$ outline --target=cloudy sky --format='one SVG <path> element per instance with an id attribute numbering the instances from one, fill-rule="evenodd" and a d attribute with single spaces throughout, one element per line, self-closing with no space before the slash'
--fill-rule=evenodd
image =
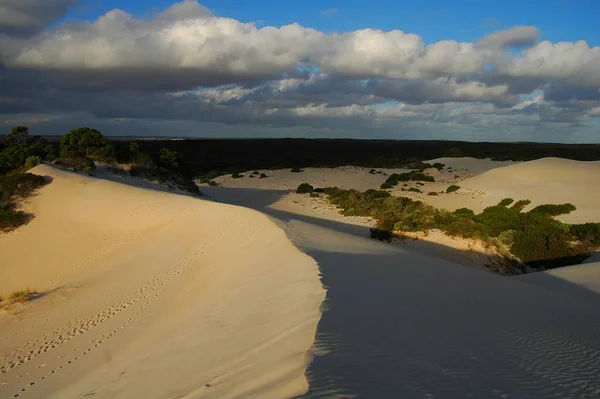
<path id="1" fill-rule="evenodd" d="M 228 137 L 321 137 L 454 139 L 484 141 L 600 142 L 600 0 L 545 0 L 537 2 L 505 0 L 501 2 L 426 0 L 411 3 L 379 0 L 308 0 L 297 2 L 266 0 L 154 1 L 128 0 L 0 0 L 0 124 L 4 130 L 23 123 L 35 134 L 61 134 L 80 126 L 96 127 L 108 135 Z"/>

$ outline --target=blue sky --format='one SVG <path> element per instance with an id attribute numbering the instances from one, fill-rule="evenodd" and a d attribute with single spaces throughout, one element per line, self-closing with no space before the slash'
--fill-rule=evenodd
<path id="1" fill-rule="evenodd" d="M 542 39 L 554 42 L 586 40 L 590 46 L 600 46 L 600 0 L 541 0 L 537 1 L 521 0 L 488 1 L 474 0 L 425 0 L 408 2 L 389 0 L 332 0 L 324 2 L 317 0 L 292 1 L 266 0 L 243 1 L 237 0 L 206 0 L 200 2 L 219 16 L 232 18 L 245 22 L 254 21 L 261 25 L 279 26 L 296 22 L 304 26 L 327 32 L 343 32 L 366 28 L 376 28 L 384 30 L 400 29 L 406 32 L 419 34 L 427 44 L 443 40 L 472 41 L 490 32 L 518 25 L 534 25 L 541 29 Z M 71 11 L 68 18 L 93 19 L 114 8 L 119 8 L 139 17 L 149 17 L 173 4 L 173 0 L 90 0 L 81 4 Z M 321 15 L 326 9 L 335 11 Z"/>

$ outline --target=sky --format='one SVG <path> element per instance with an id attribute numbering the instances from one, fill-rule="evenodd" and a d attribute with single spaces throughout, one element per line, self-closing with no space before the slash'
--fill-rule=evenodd
<path id="1" fill-rule="evenodd" d="M 0 127 L 6 130 L 15 125 L 27 125 L 34 134 L 63 134 L 78 126 L 95 127 L 107 135 L 211 137 L 333 137 L 419 139 L 450 139 L 486 141 L 600 142 L 600 0 L 497 1 L 493 2 L 429 0 L 415 2 L 342 0 L 289 2 L 278 1 L 194 0 L 0 0 Z"/>

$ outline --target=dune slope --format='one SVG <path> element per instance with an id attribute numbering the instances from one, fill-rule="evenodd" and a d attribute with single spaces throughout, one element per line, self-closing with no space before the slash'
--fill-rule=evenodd
<path id="1" fill-rule="evenodd" d="M 586 162 L 555 158 L 545 158 L 494 169 L 477 176 L 463 181 L 460 185 L 464 188 L 485 193 L 482 204 L 483 207 L 497 204 L 502 199 L 508 197 L 515 199 L 528 199 L 533 202 L 526 210 L 541 204 L 552 204 L 571 203 L 577 207 L 576 211 L 569 215 L 564 215 L 556 218 L 564 222 L 571 223 L 600 222 L 599 206 L 600 202 L 600 162 Z"/>
<path id="2" fill-rule="evenodd" d="M 45 397 L 70 398 L 87 396 L 116 398 L 213 397 L 284 397 L 300 394 L 308 388 L 304 374 L 324 294 L 314 260 L 298 251 L 268 218 L 252 210 L 132 187 L 40 166 L 31 171 L 54 179 L 25 205 L 37 216 L 27 225 L 10 234 L 0 235 L 0 294 L 31 286 L 43 295 L 23 306 L 17 305 L 0 314 L 0 397 Z"/>

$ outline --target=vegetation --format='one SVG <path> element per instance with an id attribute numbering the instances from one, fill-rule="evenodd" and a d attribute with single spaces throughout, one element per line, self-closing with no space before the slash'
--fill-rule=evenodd
<path id="1" fill-rule="evenodd" d="M 233 173 L 231 177 L 235 179 L 238 179 L 243 177 L 243 175 L 239 173 L 235 172 L 237 173 Z"/>
<path id="2" fill-rule="evenodd" d="M 457 185 L 453 185 L 449 186 L 446 190 L 446 193 L 449 193 L 454 192 L 460 189 L 461 187 Z"/>
<path id="3" fill-rule="evenodd" d="M 3 295 L 0 295 L 0 309 L 11 304 L 16 303 L 23 303 L 27 302 L 36 296 L 38 292 L 29 288 L 25 290 L 16 291 L 9 294 L 5 299 Z"/>
<path id="4" fill-rule="evenodd" d="M 505 198 L 501 200 L 499 204 L 500 206 L 504 206 L 504 207 L 508 206 L 514 202 L 515 201 L 511 198 Z"/>
<path id="5" fill-rule="evenodd" d="M 423 192 L 419 189 L 414 187 L 409 187 L 407 191 L 412 192 L 421 193 Z"/>
<path id="6" fill-rule="evenodd" d="M 432 196 L 438 196 L 438 193 L 436 192 L 428 192 L 427 195 Z"/>
<path id="7" fill-rule="evenodd" d="M 268 177 L 265 173 L 261 173 L 259 177 L 259 179 L 263 179 Z"/>
<path id="8" fill-rule="evenodd" d="M 398 174 L 395 173 L 389 176 L 384 183 L 379 187 L 382 189 L 387 189 L 392 188 L 400 182 L 413 181 L 419 181 L 434 182 L 435 180 L 433 177 L 416 171 Z"/>
<path id="9" fill-rule="evenodd" d="M 525 207 L 531 203 L 531 201 L 527 199 L 523 200 L 520 200 L 515 203 L 512 207 L 520 210 L 524 209 Z"/>
<path id="10" fill-rule="evenodd" d="M 300 173 L 304 171 L 301 168 L 295 167 L 291 169 L 291 172 L 294 173 Z"/>
<path id="11" fill-rule="evenodd" d="M 303 183 L 299 185 L 296 190 L 296 193 L 303 194 L 312 193 L 314 190 L 313 186 L 307 183 Z"/>
<path id="12" fill-rule="evenodd" d="M 161 184 L 168 183 L 175 186 L 181 190 L 186 191 L 194 195 L 203 195 L 194 181 L 191 170 L 187 162 L 179 152 L 164 148 L 159 151 L 153 156 L 141 151 L 138 143 L 132 142 L 126 151 L 122 149 L 120 153 L 120 157 L 123 162 L 131 162 L 130 175 L 136 177 L 141 177 L 156 180 Z M 213 177 L 221 174 L 213 173 L 208 175 Z"/>
<path id="13" fill-rule="evenodd" d="M 447 157 L 455 158 L 459 158 L 464 157 L 464 154 L 462 150 L 456 147 L 453 147 L 449 149 L 446 154 Z"/>
<path id="14" fill-rule="evenodd" d="M 586 255 L 600 245 L 600 224 L 568 225 L 562 223 L 550 217 L 560 212 L 568 212 L 575 208 L 570 204 L 543 206 L 539 211 L 521 212 L 520 208 L 507 206 L 508 201 L 484 209 L 480 214 L 475 214 L 471 209 L 462 208 L 452 212 L 437 209 L 427 204 L 404 197 L 393 197 L 389 192 L 381 190 L 369 190 L 362 192 L 328 187 L 325 191 L 331 203 L 341 208 L 343 214 L 349 216 L 370 216 L 377 220 L 377 228 L 371 231 L 371 235 L 379 239 L 391 237 L 394 232 L 417 232 L 438 229 L 451 236 L 481 240 L 496 247 L 509 259 L 515 258 L 519 261 L 533 267 L 553 267 L 580 262 Z"/>
<path id="15" fill-rule="evenodd" d="M 41 176 L 28 173 L 13 173 L 4 176 L 0 176 L 0 231 L 5 232 L 12 230 L 26 223 L 31 219 L 33 215 L 17 209 L 17 202 L 18 198 L 26 197 L 39 187 L 45 184 L 45 179 Z"/>
<path id="16" fill-rule="evenodd" d="M 350 165 L 376 169 L 385 168 L 408 168 L 416 162 L 446 156 L 450 149 L 458 147 L 465 157 L 486 158 L 497 160 L 527 161 L 544 157 L 558 157 L 581 160 L 600 160 L 600 144 L 555 144 L 533 143 L 485 143 L 450 141 L 414 140 L 363 140 L 341 139 L 230 139 L 142 140 L 138 142 L 139 150 L 155 158 L 163 147 L 181 154 L 190 166 L 194 177 L 203 176 L 212 172 L 224 175 L 246 170 L 287 169 L 305 167 L 334 167 Z M 127 155 L 131 140 L 113 140 L 112 143 L 120 159 L 121 154 Z"/>

